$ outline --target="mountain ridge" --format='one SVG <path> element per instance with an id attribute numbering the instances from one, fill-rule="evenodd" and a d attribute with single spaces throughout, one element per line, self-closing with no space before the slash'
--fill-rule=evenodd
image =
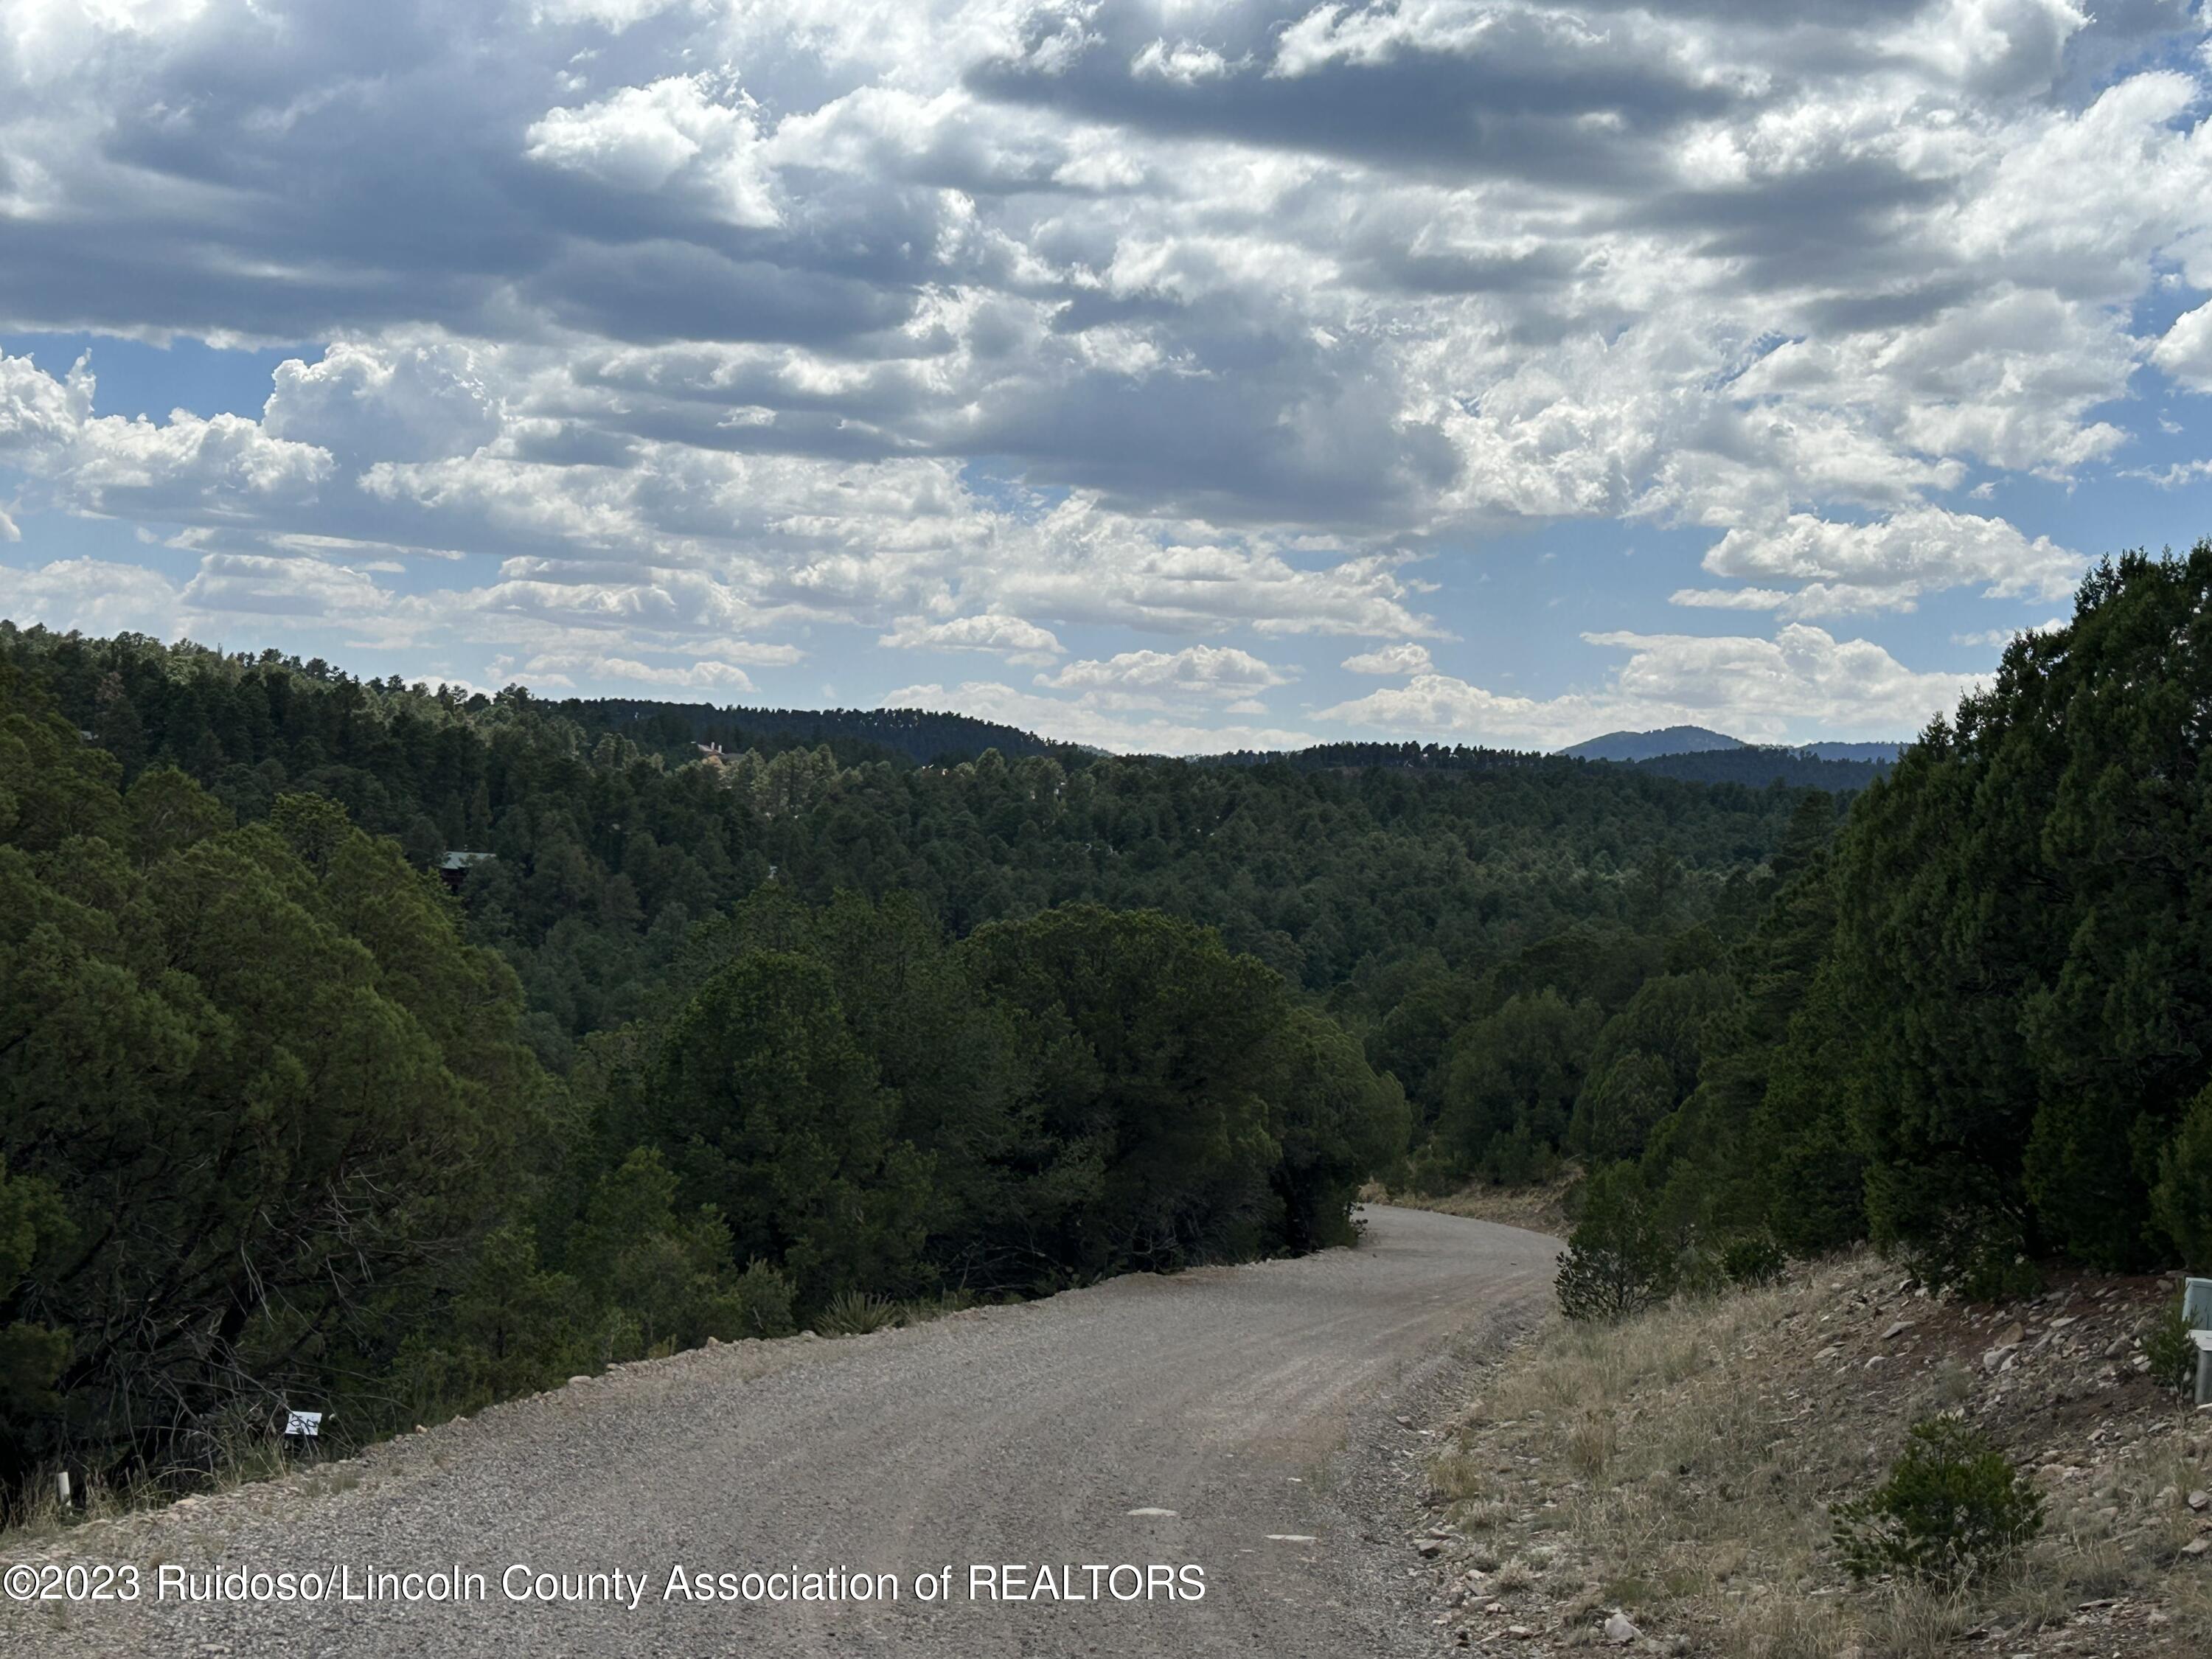
<path id="1" fill-rule="evenodd" d="M 1798 744 L 1765 744 L 1751 743 L 1705 727 L 1683 725 L 1642 732 L 1614 731 L 1554 751 L 1560 757 L 1636 763 L 1659 759 L 1741 750 L 1761 750 L 1812 760 L 1886 765 L 1894 763 L 1909 741 L 1850 741 L 1820 740 Z"/>
<path id="2" fill-rule="evenodd" d="M 1554 751 L 1563 756 L 1576 758 L 1622 762 L 1638 762 L 1664 757 L 1749 747 L 1743 740 L 1705 727 L 1682 725 L 1642 732 L 1614 731 Z"/>

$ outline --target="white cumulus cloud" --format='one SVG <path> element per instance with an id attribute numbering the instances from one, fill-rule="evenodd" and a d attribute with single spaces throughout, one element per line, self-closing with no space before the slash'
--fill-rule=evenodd
<path id="1" fill-rule="evenodd" d="M 921 617 L 902 617 L 896 627 L 880 636 L 878 643 L 892 647 L 976 650 L 1000 655 L 1012 663 L 1048 664 L 1060 653 L 1062 647 L 1051 631 L 1016 617 L 998 613 L 982 613 L 932 622 Z"/>
<path id="2" fill-rule="evenodd" d="M 1164 695 L 1206 696 L 1244 701 L 1249 708 L 1255 694 L 1288 684 L 1291 677 L 1241 648 L 1198 645 L 1171 653 L 1142 650 L 1121 653 L 1110 659 L 1072 662 L 1054 676 L 1037 676 L 1037 685 L 1114 696 L 1155 699 Z"/>
<path id="3" fill-rule="evenodd" d="M 697 76 L 678 76 L 621 89 L 586 106 L 553 108 L 526 131 L 525 154 L 529 160 L 626 191 L 659 191 L 680 180 L 730 223 L 757 228 L 775 226 L 781 219 L 750 103 L 716 100 Z"/>
<path id="4" fill-rule="evenodd" d="M 1345 658 L 1340 666 L 1354 673 L 1381 676 L 1419 675 L 1432 672 L 1431 659 L 1428 648 L 1416 642 L 1406 642 Z"/>

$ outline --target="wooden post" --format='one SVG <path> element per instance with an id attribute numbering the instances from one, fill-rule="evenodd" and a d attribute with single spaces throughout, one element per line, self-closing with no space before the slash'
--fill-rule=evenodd
<path id="1" fill-rule="evenodd" d="M 66 1468 L 57 1473 L 57 1486 L 59 1504 L 65 1510 L 72 1507 L 72 1486 L 71 1478 Z"/>

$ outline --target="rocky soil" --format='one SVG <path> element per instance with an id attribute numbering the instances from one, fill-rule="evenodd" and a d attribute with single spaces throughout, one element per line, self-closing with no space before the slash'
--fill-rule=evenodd
<path id="1" fill-rule="evenodd" d="M 1434 1593 L 1439 1646 L 1539 1655 L 1576 1650 L 1874 1658 L 1877 1655 L 2202 1655 L 2212 1651 L 2212 1419 L 2152 1379 L 2142 1344 L 2157 1316 L 2179 1296 L 2179 1279 L 2066 1277 L 2034 1299 L 1988 1310 L 1931 1296 L 1894 1267 L 1866 1255 L 1799 1272 L 1783 1285 L 1660 1310 L 1607 1334 L 1554 1323 L 1488 1373 L 1480 1397 L 1455 1420 L 1436 1425 L 1428 1514 L 1408 1545 Z M 2049 1525 L 2014 1571 L 1947 1597 L 1899 1583 L 1853 1584 L 1827 1547 L 1826 1506 L 1880 1480 L 1916 1418 L 1957 1412 L 1989 1431 L 2047 1495 Z"/>

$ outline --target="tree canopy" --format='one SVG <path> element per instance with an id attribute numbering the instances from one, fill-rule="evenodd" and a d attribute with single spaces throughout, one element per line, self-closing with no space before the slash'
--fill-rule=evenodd
<path id="1" fill-rule="evenodd" d="M 1654 1137 L 1648 1161 L 1705 1225 L 1766 1225 L 1792 1248 L 1817 1250 L 1864 1236 L 1906 1254 L 1936 1280 L 1995 1290 L 2014 1279 L 2022 1259 L 2056 1255 L 2112 1269 L 2212 1259 L 2212 785 L 2206 711 L 2212 702 L 2212 544 L 2180 558 L 2126 555 L 2086 579 L 2067 626 L 2014 639 L 1993 682 L 1930 728 L 1885 780 L 1859 796 L 1830 852 L 1812 820 L 1793 828 L 1768 913 L 1735 955 L 1736 1005 L 1707 1028 L 1697 1091 Z"/>

